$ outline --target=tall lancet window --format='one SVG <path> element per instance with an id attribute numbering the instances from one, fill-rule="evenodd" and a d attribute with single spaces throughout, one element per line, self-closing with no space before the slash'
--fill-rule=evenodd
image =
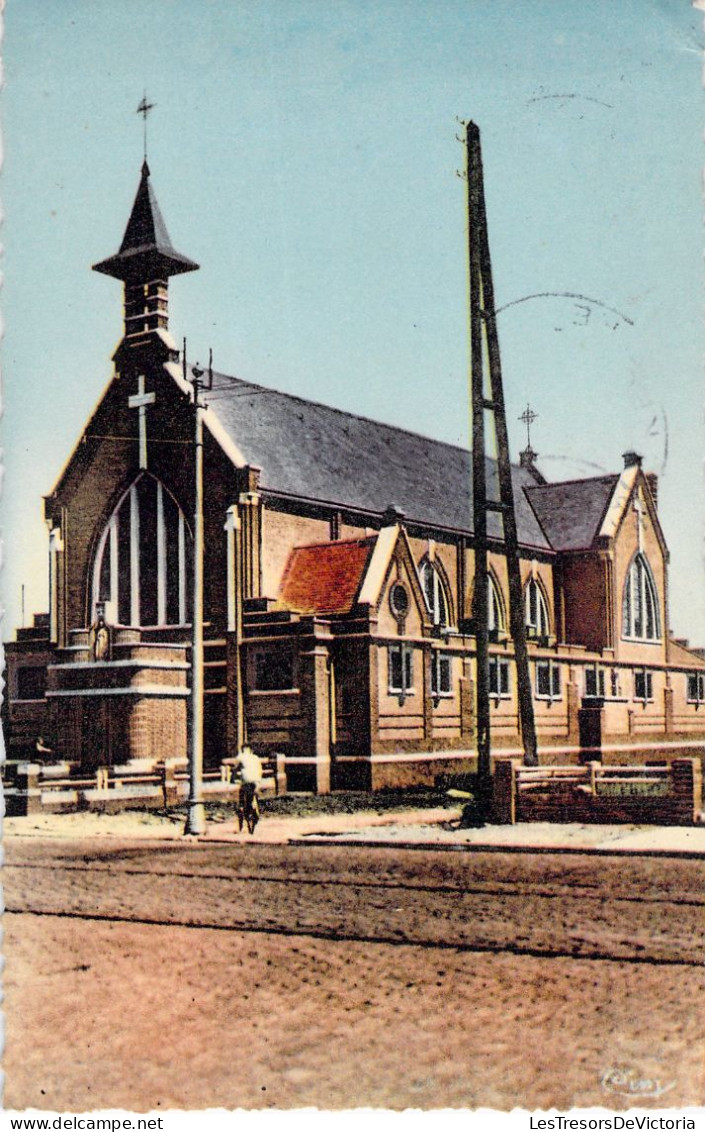
<path id="1" fill-rule="evenodd" d="M 539 637 L 546 636 L 550 633 L 547 602 L 543 591 L 536 578 L 530 577 L 525 589 L 525 622 L 528 637 Z"/>
<path id="2" fill-rule="evenodd" d="M 419 569 L 420 578 L 427 606 L 434 626 L 445 629 L 449 623 L 449 603 L 442 577 L 439 568 L 428 558 L 424 558 Z"/>
<path id="3" fill-rule="evenodd" d="M 121 499 L 110 518 L 99 541 L 93 574 L 93 620 L 97 614 L 98 603 L 103 603 L 107 623 L 135 626 L 183 625 L 189 621 L 192 560 L 191 534 L 182 511 L 163 483 L 145 472 L 130 487 Z"/>
<path id="4" fill-rule="evenodd" d="M 493 575 L 488 572 L 488 627 L 490 632 L 504 631 L 505 625 L 504 610 L 498 585 Z"/>
<path id="5" fill-rule="evenodd" d="M 658 597 L 651 569 L 645 556 L 640 551 L 633 559 L 626 576 L 623 597 L 623 637 L 641 640 L 660 640 L 660 623 Z"/>

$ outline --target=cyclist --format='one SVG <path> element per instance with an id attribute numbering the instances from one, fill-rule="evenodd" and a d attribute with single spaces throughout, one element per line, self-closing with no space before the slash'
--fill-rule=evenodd
<path id="1" fill-rule="evenodd" d="M 248 747 L 244 747 L 237 757 L 234 763 L 234 768 L 240 780 L 240 788 L 238 810 L 239 828 L 241 832 L 246 819 L 249 832 L 253 833 L 259 817 L 258 792 L 263 776 L 263 766 L 259 757 Z"/>

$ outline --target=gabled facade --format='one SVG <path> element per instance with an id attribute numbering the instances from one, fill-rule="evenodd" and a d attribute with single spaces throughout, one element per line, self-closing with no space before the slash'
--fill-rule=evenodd
<path id="1" fill-rule="evenodd" d="M 461 449 L 216 373 L 205 416 L 205 762 L 213 768 L 247 741 L 257 750 L 285 752 L 291 789 L 414 784 L 474 768 L 475 641 L 472 614 L 474 569 L 470 455 Z M 171 246 L 145 167 L 120 252 L 96 266 L 125 285 L 125 324 L 114 373 L 44 508 L 49 531 L 51 609 L 8 645 L 6 720 L 10 758 L 36 754 L 37 736 L 59 757 L 90 771 L 132 759 L 186 758 L 190 649 L 194 459 L 192 388 L 168 329 L 168 279 L 197 266 Z M 621 473 L 556 484 L 545 483 L 528 449 L 513 474 L 540 761 L 662 759 L 705 750 L 705 660 L 668 636 L 668 553 L 658 519 L 656 478 L 643 472 L 639 457 L 628 452 Z M 520 753 L 516 677 L 508 631 L 508 588 L 499 521 L 490 516 L 489 600 L 493 751 Z M 488 492 L 496 483 L 496 467 L 488 461 Z"/>

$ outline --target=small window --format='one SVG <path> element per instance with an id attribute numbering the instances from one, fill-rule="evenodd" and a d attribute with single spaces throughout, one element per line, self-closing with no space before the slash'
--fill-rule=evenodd
<path id="1" fill-rule="evenodd" d="M 263 691 L 275 691 L 290 690 L 294 688 L 293 671 L 293 656 L 290 648 L 273 648 L 266 651 L 258 652 L 255 656 L 255 689 Z"/>
<path id="2" fill-rule="evenodd" d="M 536 697 L 553 700 L 561 698 L 561 665 L 549 660 L 536 662 Z"/>
<path id="3" fill-rule="evenodd" d="M 621 696 L 620 679 L 620 675 L 618 669 L 612 669 L 610 673 L 610 693 L 613 698 L 617 698 Z"/>
<path id="4" fill-rule="evenodd" d="M 404 695 L 413 693 L 413 649 L 404 645 L 391 645 L 388 650 L 388 689 L 390 693 Z"/>
<path id="5" fill-rule="evenodd" d="M 645 670 L 636 670 L 634 673 L 634 699 L 645 702 L 653 700 L 653 691 L 652 672 Z"/>
<path id="6" fill-rule="evenodd" d="M 585 696 L 589 698 L 605 698 L 605 670 L 596 665 L 585 669 Z"/>
<path id="7" fill-rule="evenodd" d="M 409 608 L 409 596 L 406 587 L 402 584 L 398 582 L 393 584 L 390 590 L 390 607 L 394 616 L 398 618 L 404 618 L 408 614 Z"/>
<path id="8" fill-rule="evenodd" d="M 489 694 L 499 698 L 507 698 L 510 694 L 510 678 L 509 663 L 508 659 L 500 657 L 491 657 L 489 661 Z"/>
<path id="9" fill-rule="evenodd" d="M 17 669 L 17 699 L 22 700 L 44 700 L 46 688 L 46 668 L 42 666 L 27 666 Z"/>
<path id="10" fill-rule="evenodd" d="M 705 701 L 705 674 L 699 673 L 690 673 L 687 677 L 687 696 L 688 702 L 695 703 L 700 703 Z"/>
<path id="11" fill-rule="evenodd" d="M 448 695 L 452 694 L 452 657 L 448 654 L 439 651 L 435 651 L 432 656 L 431 671 L 431 690 L 433 695 Z"/>

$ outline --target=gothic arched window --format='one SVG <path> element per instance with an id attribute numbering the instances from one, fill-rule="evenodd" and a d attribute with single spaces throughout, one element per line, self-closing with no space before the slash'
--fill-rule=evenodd
<path id="1" fill-rule="evenodd" d="M 190 590 L 192 538 L 183 513 L 174 499 L 160 481 L 145 473 L 136 480 L 122 497 L 112 514 L 99 540 L 93 574 L 92 619 L 96 618 L 99 602 L 103 607 L 107 623 L 138 626 L 184 625 L 190 618 Z"/>
<path id="2" fill-rule="evenodd" d="M 626 576 L 623 597 L 623 637 L 642 640 L 658 640 L 660 636 L 659 606 L 656 588 L 651 570 L 647 560 L 640 551 L 633 559 Z"/>
<path id="3" fill-rule="evenodd" d="M 505 627 L 505 621 L 504 610 L 498 584 L 493 575 L 488 572 L 488 627 L 490 631 L 503 630 Z"/>
<path id="4" fill-rule="evenodd" d="M 549 636 L 549 620 L 547 603 L 543 591 L 536 578 L 530 577 L 525 589 L 525 623 L 529 636 L 538 637 Z"/>
<path id="5" fill-rule="evenodd" d="M 449 604 L 440 570 L 430 559 L 426 558 L 422 563 L 420 569 L 420 578 L 428 610 L 431 615 L 433 626 L 443 628 L 449 624 Z"/>

